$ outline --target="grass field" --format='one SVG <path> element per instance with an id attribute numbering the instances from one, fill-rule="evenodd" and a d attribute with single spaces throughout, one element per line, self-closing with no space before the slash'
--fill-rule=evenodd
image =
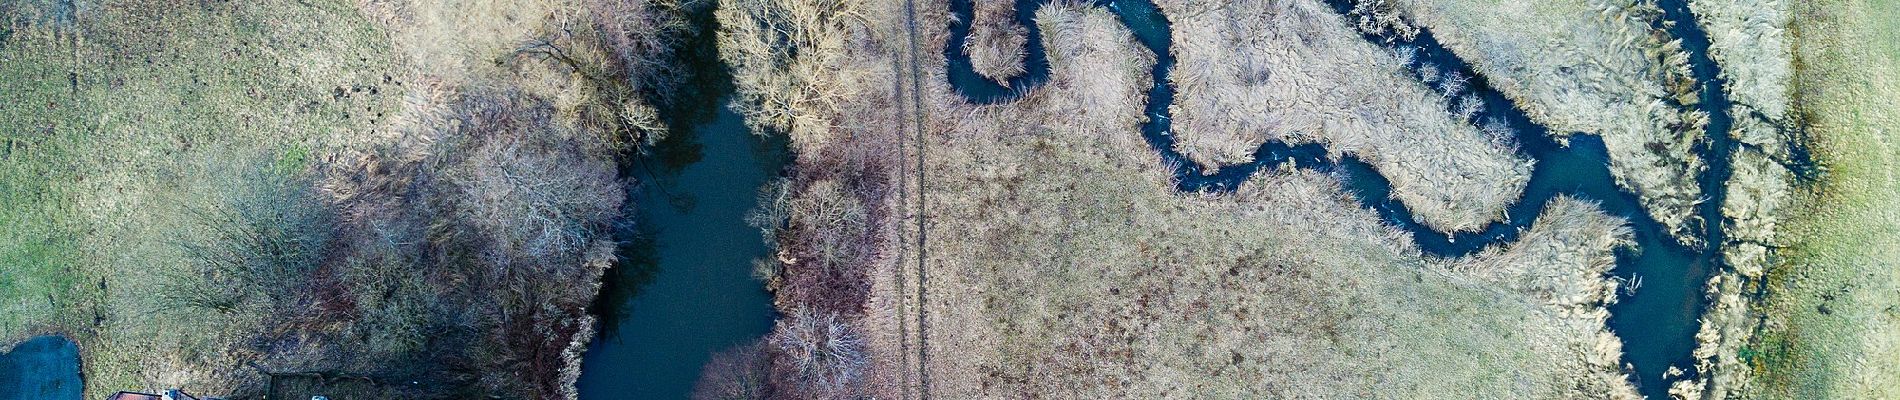
<path id="1" fill-rule="evenodd" d="M 399 99 L 403 89 L 384 80 L 391 67 L 391 55 L 381 47 L 382 35 L 346 5 L 222 4 L 155 2 L 109 2 L 80 10 L 61 2 L 14 2 L 0 7 L 10 33 L 0 52 L 0 90 L 11 98 L 0 106 L 0 155 L 0 270 L 7 271 L 0 292 L 0 342 L 45 332 L 75 337 L 84 351 L 91 398 L 120 389 L 162 389 L 160 382 L 223 390 L 243 351 L 238 342 L 261 316 L 253 312 L 207 314 L 166 301 L 169 281 L 188 278 L 189 265 L 177 244 L 205 236 L 196 216 L 218 208 L 225 197 L 301 173 L 311 154 L 350 144 L 351 137 L 368 132 Z"/>
<path id="2" fill-rule="evenodd" d="M 612 161 L 622 149 L 657 135 L 640 86 L 661 81 L 645 63 L 666 58 L 653 36 L 668 29 L 663 8 L 647 2 L 494 2 L 471 7 L 428 1 L 203 2 L 183 1 L 0 1 L 0 107 L 0 292 L 0 344 L 48 333 L 72 337 L 82 348 L 89 399 L 121 390 L 157 391 L 172 386 L 218 396 L 260 395 L 265 370 L 374 377 L 382 389 L 419 396 L 480 391 L 561 398 L 588 334 L 584 308 L 597 290 L 599 273 L 612 258 L 610 242 L 595 240 L 620 216 L 623 191 Z"/>
<path id="3" fill-rule="evenodd" d="M 1807 123 L 1816 159 L 1827 172 L 1804 194 L 1800 211 L 1782 228 L 1788 247 L 1778 250 L 1778 263 L 1769 271 L 1763 312 L 1768 316 L 1759 338 L 1745 351 L 1755 374 L 1748 395 L 1761 398 L 1892 398 L 1900 395 L 1900 330 L 1900 254 L 1892 250 L 1900 247 L 1900 215 L 1894 199 L 1900 199 L 1900 181 L 1894 179 L 1900 156 L 1894 141 L 1900 116 L 1891 105 L 1900 87 L 1900 11 L 1900 6 L 1890 2 L 1824 1 L 1793 4 L 1794 108 Z"/>

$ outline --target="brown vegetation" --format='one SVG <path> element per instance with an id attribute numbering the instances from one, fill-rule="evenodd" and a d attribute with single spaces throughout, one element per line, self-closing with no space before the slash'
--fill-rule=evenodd
<path id="1" fill-rule="evenodd" d="M 765 350 L 766 343 L 762 340 L 739 345 L 715 354 L 703 367 L 701 377 L 697 382 L 692 396 L 694 400 L 756 400 L 766 398 L 767 380 L 770 376 L 771 363 Z"/>

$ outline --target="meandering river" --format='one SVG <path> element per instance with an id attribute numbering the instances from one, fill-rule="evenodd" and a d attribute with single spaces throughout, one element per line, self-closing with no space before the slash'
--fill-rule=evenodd
<path id="1" fill-rule="evenodd" d="M 1709 247 L 1691 248 L 1678 243 L 1642 209 L 1635 196 L 1616 187 L 1608 168 L 1608 155 L 1599 137 L 1577 134 L 1566 147 L 1551 140 L 1546 127 L 1528 118 L 1520 108 L 1493 88 L 1462 59 L 1439 44 L 1428 29 L 1409 41 L 1365 35 L 1375 45 L 1417 47 L 1419 58 L 1407 68 L 1416 68 L 1426 62 L 1473 77 L 1469 89 L 1483 101 L 1484 109 L 1472 121 L 1496 118 L 1508 124 L 1518 137 L 1520 155 L 1537 161 L 1524 195 L 1508 209 L 1511 217 L 1473 232 L 1448 235 L 1423 226 L 1402 203 L 1390 199 L 1390 183 L 1367 164 L 1351 155 L 1328 160 L 1324 146 L 1313 144 L 1291 145 L 1273 140 L 1258 147 L 1253 163 L 1221 166 L 1215 174 L 1202 174 L 1203 168 L 1175 150 L 1169 115 L 1174 92 L 1167 75 L 1173 68 L 1169 22 L 1150 0 L 1102 0 L 1094 3 L 1113 11 L 1144 47 L 1157 56 L 1146 106 L 1148 121 L 1140 129 L 1145 141 L 1157 152 L 1163 165 L 1174 165 L 1180 192 L 1231 191 L 1261 168 L 1272 168 L 1291 158 L 1301 168 L 1337 171 L 1362 205 L 1374 209 L 1388 223 L 1410 232 L 1419 248 L 1437 257 L 1460 257 L 1494 244 L 1514 242 L 1522 230 L 1534 223 L 1546 201 L 1559 194 L 1597 201 L 1607 214 L 1625 217 L 1635 232 L 1635 251 L 1619 251 L 1613 274 L 1630 279 L 1642 277 L 1642 287 L 1611 306 L 1610 328 L 1624 341 L 1624 359 L 1640 392 L 1652 398 L 1666 398 L 1668 382 L 1661 376 L 1671 365 L 1691 370 L 1694 335 L 1704 304 L 1700 285 L 1718 268 L 1717 249 L 1724 239 L 1719 223 L 1709 223 L 1704 234 Z M 982 104 L 1008 103 L 1048 81 L 1049 67 L 1034 16 L 1042 0 L 1016 0 L 1015 21 L 1028 29 L 1026 72 L 999 85 L 973 72 L 969 57 L 960 50 L 970 33 L 973 12 L 971 0 L 951 0 L 951 10 L 956 17 L 944 54 L 949 61 L 948 79 L 966 101 Z M 1706 55 L 1708 41 L 1681 0 L 1665 1 L 1666 19 L 1676 22 L 1671 32 L 1683 37 L 1702 91 L 1701 108 L 1711 114 L 1711 141 L 1697 152 L 1711 168 L 1697 181 L 1709 198 L 1698 211 L 1707 221 L 1721 221 L 1719 210 L 1729 169 L 1728 102 L 1718 81 L 1719 69 Z M 1328 5 L 1343 15 L 1353 7 L 1350 0 L 1327 0 Z"/>

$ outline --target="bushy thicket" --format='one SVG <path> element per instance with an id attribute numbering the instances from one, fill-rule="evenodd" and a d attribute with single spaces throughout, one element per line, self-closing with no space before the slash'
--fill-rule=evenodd
<path id="1" fill-rule="evenodd" d="M 696 400 L 755 400 L 767 398 L 767 381 L 770 371 L 769 355 L 765 350 L 766 342 L 761 340 L 735 346 L 717 353 L 703 366 L 701 376 L 696 383 L 692 398 Z"/>
<path id="2" fill-rule="evenodd" d="M 310 188 L 309 182 L 269 166 L 247 164 L 234 167 L 239 180 L 248 183 L 214 197 L 212 204 L 194 210 L 203 235 L 177 241 L 189 265 L 183 275 L 171 277 L 171 289 L 158 294 L 169 306 L 206 309 L 227 313 L 235 312 L 249 300 L 280 304 L 295 300 L 306 283 L 303 278 L 316 269 L 335 235 L 333 215 Z"/>
<path id="3" fill-rule="evenodd" d="M 208 237 L 182 245 L 205 276 L 178 280 L 187 284 L 167 293 L 181 305 L 228 311 L 259 292 L 271 311 L 258 349 L 274 369 L 290 371 L 323 371 L 403 382 L 426 382 L 413 394 L 427 396 L 472 391 L 562 398 L 560 378 L 571 342 L 591 322 L 578 317 L 594 291 L 594 282 L 612 259 L 607 233 L 620 214 L 624 190 L 607 147 L 551 122 L 554 111 L 546 102 L 514 92 L 490 91 L 460 94 L 439 121 L 407 133 L 413 140 L 378 157 L 330 165 L 319 193 L 306 181 L 260 179 L 257 190 L 234 197 L 229 206 L 208 213 Z M 274 348 L 286 342 L 323 356 L 314 358 Z"/>
<path id="4" fill-rule="evenodd" d="M 765 230 L 776 256 L 759 262 L 759 276 L 767 281 L 782 314 L 764 349 L 773 364 L 766 397 L 796 399 L 895 395 L 895 367 L 875 363 L 871 339 L 861 335 L 871 323 L 866 316 L 874 298 L 889 295 L 872 291 L 881 270 L 895 259 L 897 219 L 893 207 L 904 153 L 898 128 L 911 121 L 902 114 L 891 112 L 899 102 L 888 86 L 899 73 L 884 55 L 907 49 L 900 8 L 891 3 L 826 0 L 810 1 L 742 0 L 721 3 L 717 11 L 719 58 L 732 68 L 737 95 L 733 104 L 758 131 L 787 135 L 800 161 L 793 176 L 768 187 L 751 222 Z"/>

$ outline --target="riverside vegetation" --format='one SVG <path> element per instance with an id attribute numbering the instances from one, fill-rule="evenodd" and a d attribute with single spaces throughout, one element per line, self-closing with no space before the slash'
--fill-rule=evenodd
<path id="1" fill-rule="evenodd" d="M 1288 169 L 1260 173 L 1229 193 L 1172 193 L 1176 180 L 1131 133 L 1147 119 L 1168 117 L 1140 107 L 1152 59 L 1124 27 L 1131 2 L 1103 2 L 1118 13 L 1064 1 L 1041 6 L 1034 19 L 1043 43 L 1024 50 L 999 2 L 975 2 L 964 52 L 974 73 L 1015 92 L 1003 104 L 969 104 L 944 80 L 943 58 L 928 50 L 949 40 L 937 22 L 957 18 L 934 6 L 868 2 L 738 1 L 721 19 L 751 23 L 724 35 L 751 112 L 790 135 L 800 160 L 768 213 L 829 215 L 843 224 L 765 224 L 782 255 L 763 267 L 788 313 L 776 336 L 808 331 L 816 314 L 831 333 L 792 346 L 771 342 L 738 353 L 778 367 L 755 374 L 708 374 L 705 388 L 749 387 L 745 397 L 962 396 L 1212 396 L 1635 397 L 1602 314 L 1619 286 L 1606 275 L 1629 230 L 1588 203 L 1558 195 L 1518 239 L 1460 258 L 1426 257 L 1401 233 L 1355 203 L 1332 175 Z M 1876 288 L 1820 288 L 1776 273 L 1802 264 L 1780 221 L 1800 221 L 1842 190 L 1818 190 L 1804 182 L 1839 182 L 1825 153 L 1817 149 L 1818 170 L 1806 164 L 1807 118 L 1773 111 L 1777 104 L 1803 109 L 1780 65 L 1801 65 L 1775 58 L 1787 6 L 1693 3 L 1694 19 L 1681 2 L 1355 2 L 1343 16 L 1314 1 L 1238 2 L 1215 5 L 1163 0 L 1159 10 L 1171 17 L 1176 149 L 1208 171 L 1245 160 L 1265 141 L 1315 142 L 1368 161 L 1391 180 L 1395 199 L 1419 206 L 1418 222 L 1441 231 L 1469 230 L 1496 219 L 1519 194 L 1528 165 L 1494 126 L 1460 111 L 1466 77 L 1349 38 L 1354 29 L 1369 35 L 1408 38 L 1426 27 L 1560 140 L 1581 132 L 1602 136 L 1615 178 L 1677 242 L 1721 251 L 1692 380 L 1673 367 L 1661 379 L 1673 397 L 1777 397 L 1800 393 L 1881 393 L 1879 378 L 1819 379 L 1804 362 L 1816 359 L 1878 368 L 1879 339 L 1861 339 L 1866 353 L 1820 350 L 1880 329 L 1882 322 L 1808 324 L 1844 310 L 1877 310 Z M 1051 68 L 1045 84 L 1021 84 L 1022 66 L 996 65 L 1044 51 Z M 1803 276 L 1831 279 L 1848 270 L 1879 275 L 1878 253 L 1862 252 L 1873 267 L 1805 267 Z M 1686 50 L 1679 23 L 1709 31 L 1706 46 Z M 1715 116 L 1706 104 L 1711 86 L 1738 100 Z M 1703 153 L 1723 157 L 1718 174 L 1706 174 Z M 1356 110 L 1302 125 L 1300 112 L 1335 113 Z M 1848 91 L 1871 99 L 1889 94 L 1875 79 L 1873 89 Z M 1720 85 L 1709 86 L 1707 65 L 1721 65 Z M 843 242 L 874 248 L 833 252 Z M 896 91 L 866 84 L 896 79 Z M 1455 200 L 1437 193 L 1484 193 Z M 1691 66 L 1702 53 L 1716 61 Z"/>
<path id="2" fill-rule="evenodd" d="M 83 351 L 87 398 L 101 398 L 116 390 L 156 391 L 169 387 L 233 397 L 266 396 L 266 370 L 366 378 L 377 383 L 356 397 L 441 397 L 471 394 L 545 398 L 568 398 L 593 321 L 585 310 L 615 252 L 608 233 L 623 221 L 625 193 L 615 160 L 663 133 L 650 106 L 680 73 L 667 65 L 677 25 L 673 4 L 641 1 L 503 1 L 451 2 L 420 0 L 204 2 L 200 1 L 0 1 L 0 113 L 0 307 L 0 343 L 46 333 L 71 337 Z"/>

